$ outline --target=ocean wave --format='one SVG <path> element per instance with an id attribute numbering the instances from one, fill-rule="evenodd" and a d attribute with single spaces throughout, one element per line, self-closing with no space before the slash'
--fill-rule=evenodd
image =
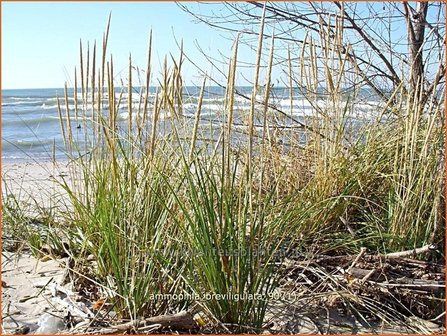
<path id="1" fill-rule="evenodd" d="M 79 113 L 83 112 L 85 109 L 87 112 L 91 112 L 92 108 L 92 104 L 88 104 L 85 106 L 82 104 L 78 104 L 77 108 Z M 48 104 L 44 103 L 39 107 L 43 110 L 57 110 L 58 106 L 57 104 L 52 104 L 46 105 Z M 76 107 L 75 104 L 69 104 L 69 108 L 70 112 L 74 112 Z M 65 111 L 66 107 L 65 102 L 61 102 L 60 105 L 61 110 L 65 113 Z M 103 110 L 107 110 L 109 106 L 108 107 L 108 103 L 103 105 Z M 95 103 L 95 108 L 96 110 L 97 106 Z"/>
<path id="2" fill-rule="evenodd" d="M 41 100 L 24 100 L 26 101 L 19 100 L 21 101 L 9 102 L 2 102 L 2 107 L 15 106 L 38 106 L 42 104 L 44 102 Z"/>
<path id="3" fill-rule="evenodd" d="M 224 105 L 222 104 L 203 104 L 201 108 L 201 111 L 215 111 L 217 112 L 224 111 Z M 197 104 L 193 103 L 188 103 L 183 105 L 183 110 L 195 114 L 197 110 Z"/>
<path id="4" fill-rule="evenodd" d="M 37 139 L 3 139 L 2 144 L 2 154 L 6 151 L 13 150 L 18 148 L 27 149 L 34 147 L 44 147 L 48 148 L 48 147 L 53 145 L 54 139 L 41 139 L 35 138 Z"/>
<path id="5" fill-rule="evenodd" d="M 50 98 L 50 96 L 42 96 L 34 95 L 32 96 L 5 96 L 1 97 L 4 99 L 13 100 L 30 100 Z"/>
<path id="6" fill-rule="evenodd" d="M 32 127 L 37 125 L 48 124 L 52 124 L 59 125 L 59 116 L 51 116 L 47 115 L 45 116 L 40 116 L 30 119 L 22 119 L 24 118 L 16 119 L 2 119 L 2 126 L 10 126 L 15 127 L 13 126 Z M 70 116 L 70 120 L 72 124 L 84 122 L 82 118 L 78 118 L 78 121 L 74 116 Z M 61 118 L 65 121 L 67 120 L 65 116 Z"/>

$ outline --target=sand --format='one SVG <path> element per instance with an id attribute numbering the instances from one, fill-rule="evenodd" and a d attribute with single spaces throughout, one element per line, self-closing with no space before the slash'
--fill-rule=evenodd
<path id="1" fill-rule="evenodd" d="M 54 164 L 50 162 L 23 162 L 21 163 L 2 163 L 2 196 L 6 197 L 13 195 L 24 202 L 35 203 L 39 206 L 49 208 L 61 206 L 61 202 L 67 199 L 67 195 L 61 186 L 61 184 L 64 180 L 68 181 L 70 177 L 70 166 L 65 162 L 58 162 Z"/>
<path id="2" fill-rule="evenodd" d="M 3 251 L 2 256 L 2 334 L 10 334 L 16 332 L 22 328 L 22 334 L 28 327 L 29 333 L 39 332 L 39 321 L 45 317 L 54 315 L 61 323 L 65 313 L 58 303 L 54 301 L 54 296 L 51 292 L 51 288 L 60 283 L 64 277 L 65 269 L 63 266 L 63 261 L 51 259 L 44 262 L 38 260 L 28 253 L 16 254 Z"/>
<path id="3" fill-rule="evenodd" d="M 62 260 L 52 260 L 40 261 L 28 252 L 10 252 L 2 250 L 2 268 L 1 272 L 2 284 L 2 333 L 26 332 L 33 333 L 38 332 L 39 322 L 46 318 L 55 319 L 57 325 L 63 322 L 57 316 L 64 317 L 64 312 L 59 310 L 50 289 L 60 282 L 65 271 Z M 62 181 L 69 179 L 70 169 L 66 162 L 59 162 L 55 164 L 48 162 L 22 162 L 20 163 L 2 163 L 2 197 L 5 202 L 8 197 L 17 199 L 29 216 L 38 216 L 39 209 L 52 210 L 55 214 L 61 211 L 66 211 L 69 206 L 67 194 L 61 186 Z"/>

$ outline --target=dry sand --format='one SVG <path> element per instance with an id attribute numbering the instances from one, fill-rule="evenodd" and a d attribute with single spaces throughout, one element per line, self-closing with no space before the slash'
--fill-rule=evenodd
<path id="1" fill-rule="evenodd" d="M 1 269 L 2 286 L 2 334 L 18 332 L 40 333 L 38 321 L 46 318 L 54 327 L 63 323 L 57 316 L 63 317 L 64 313 L 54 300 L 55 296 L 51 294 L 50 289 L 61 282 L 65 270 L 61 267 L 62 261 L 53 260 L 39 261 L 29 253 L 13 253 L 2 250 Z M 70 177 L 69 167 L 66 162 L 59 162 L 55 164 L 48 162 L 24 162 L 20 163 L 2 163 L 2 198 L 15 197 L 23 206 L 28 215 L 33 216 L 42 208 L 53 211 L 56 215 L 59 210 L 64 211 L 69 207 L 67 195 L 61 186 L 62 182 Z"/>
<path id="2" fill-rule="evenodd" d="M 48 208 L 61 206 L 62 201 L 66 199 L 66 194 L 60 184 L 65 180 L 70 179 L 70 168 L 67 162 L 58 162 L 54 164 L 51 162 L 24 162 L 20 163 L 2 163 L 2 196 L 7 197 L 13 195 L 22 201 L 32 203 L 36 202 L 40 206 Z"/>
<path id="3" fill-rule="evenodd" d="M 29 254 L 25 253 L 20 255 L 3 251 L 2 258 L 2 334 L 9 334 L 17 332 L 23 333 L 28 329 L 28 333 L 40 333 L 39 324 L 45 316 L 54 316 L 56 319 L 54 324 L 61 323 L 65 313 L 54 299 L 54 295 L 51 294 L 51 289 L 61 282 L 64 275 L 65 269 L 61 267 L 63 262 L 55 260 L 39 261 Z"/>

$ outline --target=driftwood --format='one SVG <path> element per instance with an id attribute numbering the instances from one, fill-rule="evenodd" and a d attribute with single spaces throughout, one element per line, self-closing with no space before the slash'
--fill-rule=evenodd
<path id="1" fill-rule="evenodd" d="M 442 298 L 441 294 L 445 288 L 445 265 L 410 258 L 423 253 L 429 253 L 436 250 L 438 246 L 430 244 L 415 249 L 385 254 L 367 254 L 363 247 L 357 255 L 340 255 L 334 256 L 318 255 L 311 259 L 303 260 L 286 259 L 283 265 L 289 271 L 288 277 L 296 280 L 295 284 L 313 287 L 319 286 L 326 273 L 328 281 L 333 276 L 331 281 L 340 281 L 349 285 L 355 284 L 353 288 L 360 290 L 366 295 L 376 293 L 374 287 L 383 289 L 388 293 L 398 293 L 399 297 L 409 299 L 410 294 L 427 295 Z M 306 283 L 299 283 L 297 279 L 305 279 Z"/>
<path id="2" fill-rule="evenodd" d="M 384 280 L 384 276 L 381 273 L 379 269 L 364 269 L 355 267 L 351 267 L 348 273 L 348 274 L 357 279 L 361 279 L 362 283 L 370 279 L 374 280 L 375 281 L 380 281 Z"/>
<path id="3" fill-rule="evenodd" d="M 430 244 L 419 248 L 417 248 L 410 250 L 403 251 L 391 253 L 384 255 L 385 258 L 401 258 L 411 256 L 415 256 L 415 255 L 427 252 L 436 250 L 437 246 L 434 244 Z"/>
<path id="4" fill-rule="evenodd" d="M 197 326 L 196 322 L 194 320 L 192 315 L 189 312 L 183 311 L 176 314 L 170 315 L 164 315 L 156 316 L 140 320 L 136 320 L 121 324 L 111 326 L 107 328 L 103 329 L 98 332 L 101 334 L 109 334 L 118 332 L 122 331 L 143 329 L 152 328 L 171 327 L 175 329 L 192 329 Z"/>
<path id="5" fill-rule="evenodd" d="M 357 263 L 360 259 L 366 252 L 366 248 L 364 247 L 362 247 L 360 251 L 360 252 L 352 263 L 350 267 L 348 268 L 346 272 L 349 273 L 350 273 L 350 272 L 354 267 L 355 269 L 355 267 Z"/>
<path id="6" fill-rule="evenodd" d="M 324 262 L 331 264 L 336 263 L 339 265 L 344 264 L 351 264 L 349 268 L 355 267 L 359 260 L 363 257 L 373 260 L 374 259 L 399 259 L 401 258 L 407 261 L 413 260 L 414 263 L 426 263 L 426 262 L 410 259 L 404 259 L 404 258 L 418 255 L 423 253 L 435 251 L 437 248 L 437 244 L 429 244 L 418 248 L 385 254 L 374 254 L 376 255 L 366 254 L 366 248 L 361 248 L 360 252 L 353 261 L 354 256 L 350 255 L 345 255 L 329 256 L 323 255 L 317 256 L 313 259 L 310 260 L 296 261 L 289 262 L 289 265 L 285 265 L 286 267 L 296 265 L 298 264 L 303 265 L 318 265 Z"/>

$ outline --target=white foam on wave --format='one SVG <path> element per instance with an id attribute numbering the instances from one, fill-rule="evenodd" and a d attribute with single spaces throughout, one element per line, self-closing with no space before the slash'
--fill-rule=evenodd
<path id="1" fill-rule="evenodd" d="M 10 106 L 33 105 L 38 104 L 42 102 L 42 100 L 27 100 L 27 101 L 9 102 L 2 103 L 2 107 Z"/>
<path id="2" fill-rule="evenodd" d="M 13 96 L 9 97 L 7 96 L 2 98 L 5 98 L 3 99 L 16 100 L 28 100 L 39 99 L 39 97 L 17 97 Z"/>
<path id="3" fill-rule="evenodd" d="M 83 104 L 78 104 L 77 109 L 78 107 L 78 112 L 80 113 L 86 110 L 86 111 L 90 112 L 92 109 L 92 105 L 88 103 L 85 107 Z M 55 104 L 48 105 L 44 102 L 39 108 L 43 109 L 44 110 L 50 110 L 52 109 L 57 110 L 58 106 Z M 73 104 L 69 104 L 69 108 L 70 112 L 74 112 L 75 110 L 75 105 Z M 65 111 L 66 107 L 65 103 L 61 102 L 60 107 L 62 111 Z M 106 104 L 102 106 L 103 110 L 107 110 L 108 109 L 108 105 Z M 97 104 L 94 105 L 95 111 L 97 108 Z"/>

